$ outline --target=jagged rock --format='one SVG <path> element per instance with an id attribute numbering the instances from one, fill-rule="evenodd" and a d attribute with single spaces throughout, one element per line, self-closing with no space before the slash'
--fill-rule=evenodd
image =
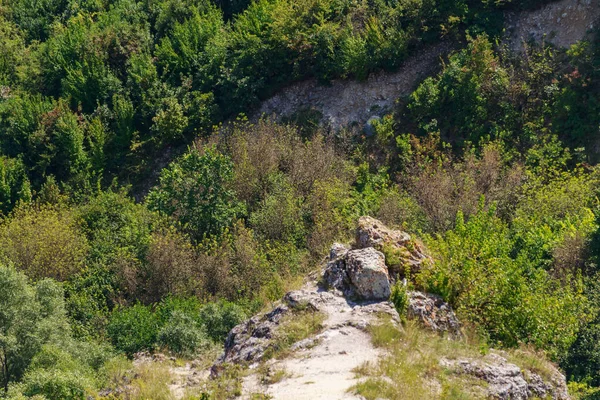
<path id="1" fill-rule="evenodd" d="M 471 375 L 488 383 L 487 389 L 489 398 L 504 400 L 524 400 L 532 398 L 551 398 L 555 400 L 569 400 L 565 377 L 556 369 L 550 382 L 544 381 L 541 376 L 530 371 L 522 371 L 517 365 L 510 363 L 504 358 L 496 354 L 490 354 L 483 360 L 466 359 L 452 360 L 444 359 L 440 360 L 440 365 L 457 373 Z"/>
<path id="2" fill-rule="evenodd" d="M 387 244 L 400 247 L 408 243 L 411 239 L 410 235 L 406 232 L 390 229 L 377 219 L 368 216 L 359 217 L 358 226 L 356 232 L 356 244 L 358 248 L 364 248 L 371 247 L 380 248 L 382 245 Z"/>
<path id="3" fill-rule="evenodd" d="M 407 314 L 408 318 L 420 320 L 423 326 L 436 332 L 448 332 L 453 337 L 459 337 L 462 335 L 460 329 L 460 323 L 452 309 L 440 296 L 414 291 L 408 292 L 408 307 Z"/>
<path id="4" fill-rule="evenodd" d="M 384 300 L 389 298 L 391 292 L 388 271 L 385 262 L 385 258 L 382 253 L 371 247 L 369 248 L 348 251 L 346 255 L 346 271 L 351 282 L 356 291 L 356 294 L 361 298 L 367 300 Z"/>
<path id="5" fill-rule="evenodd" d="M 344 244 L 334 243 L 331 248 L 329 258 L 329 260 L 323 273 L 323 280 L 327 288 L 336 292 L 336 293 L 350 298 L 355 297 L 356 294 L 353 288 L 346 269 L 346 256 L 350 248 Z"/>
<path id="6" fill-rule="evenodd" d="M 251 363 L 259 360 L 263 357 L 276 328 L 279 324 L 282 317 L 290 311 L 289 307 L 283 305 L 279 305 L 267 314 L 255 316 L 232 329 L 228 335 L 224 347 L 224 352 L 213 368 L 213 374 L 218 373 L 219 366 L 224 363 Z"/>
<path id="7" fill-rule="evenodd" d="M 392 260 L 388 260 L 388 265 L 394 270 L 390 271 L 394 278 L 396 274 L 404 275 L 404 269 L 408 266 L 413 273 L 419 271 L 423 263 L 429 259 L 421 245 L 417 241 L 413 240 L 408 233 L 398 230 L 392 230 L 387 227 L 380 221 L 368 216 L 364 216 L 359 219 L 355 239 L 357 248 L 365 248 L 372 247 L 380 251 L 386 252 L 393 252 L 395 257 L 398 258 L 398 265 L 390 265 Z"/>

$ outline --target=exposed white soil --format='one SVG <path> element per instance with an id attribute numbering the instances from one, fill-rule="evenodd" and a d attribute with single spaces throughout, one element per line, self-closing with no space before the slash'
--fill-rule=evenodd
<path id="1" fill-rule="evenodd" d="M 550 3 L 536 10 L 526 12 L 508 13 L 507 16 L 505 41 L 513 51 L 520 51 L 523 47 L 523 43 L 532 40 L 539 42 L 544 40 L 560 47 L 567 47 L 585 38 L 586 34 L 600 22 L 600 0 L 562 0 Z"/>
<path id="2" fill-rule="evenodd" d="M 333 80 L 329 86 L 320 85 L 315 78 L 293 84 L 282 90 L 269 99 L 263 102 L 258 112 L 254 115 L 255 119 L 261 116 L 290 116 L 299 111 L 307 109 L 312 109 L 318 111 L 322 114 L 324 124 L 336 129 L 346 126 L 352 123 L 363 123 L 373 116 L 382 115 L 385 111 L 389 111 L 399 97 L 409 95 L 419 82 L 439 67 L 441 58 L 452 50 L 452 44 L 448 42 L 442 42 L 433 46 L 424 48 L 405 62 L 398 71 L 392 73 L 382 72 L 371 74 L 366 81 L 344 80 Z"/>

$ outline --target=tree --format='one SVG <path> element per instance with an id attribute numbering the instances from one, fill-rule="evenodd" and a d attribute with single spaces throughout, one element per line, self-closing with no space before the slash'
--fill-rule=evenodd
<path id="1" fill-rule="evenodd" d="M 39 207 L 20 207 L 12 215 L 0 228 L 0 257 L 14 264 L 17 269 L 24 271 L 30 278 L 37 279 L 48 277 L 62 281 L 66 280 L 83 269 L 88 247 L 85 238 L 76 225 L 72 213 L 66 210 L 60 210 L 47 205 Z"/>
<path id="2" fill-rule="evenodd" d="M 32 359 L 46 343 L 57 343 L 68 334 L 68 325 L 64 305 L 63 290 L 52 280 L 42 280 L 32 287 L 27 281 L 27 277 L 10 266 L 0 265 L 0 382 L 6 392 L 10 382 L 20 379 L 22 375 L 29 365 Z"/>
<path id="3" fill-rule="evenodd" d="M 202 153 L 197 149 L 193 149 L 161 172 L 160 183 L 148 195 L 147 202 L 150 209 L 156 210 L 170 216 L 175 220 L 180 223 L 184 230 L 198 240 L 204 236 L 217 234 L 230 225 L 236 217 L 242 213 L 243 207 L 241 203 L 236 200 L 234 192 L 229 186 L 233 178 L 233 164 L 229 157 L 222 154 L 213 147 L 209 147 Z"/>

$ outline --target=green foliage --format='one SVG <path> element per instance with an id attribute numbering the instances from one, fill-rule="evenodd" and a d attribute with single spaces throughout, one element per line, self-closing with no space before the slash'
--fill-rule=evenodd
<path id="1" fill-rule="evenodd" d="M 78 228 L 71 212 L 67 210 L 54 208 L 50 206 L 39 207 L 22 207 L 16 210 L 0 227 L 0 256 L 35 280 L 48 277 L 63 281 L 78 273 L 84 268 L 85 258 L 87 254 L 87 241 Z"/>
<path id="2" fill-rule="evenodd" d="M 265 239 L 287 242 L 290 242 L 301 248 L 306 236 L 306 230 L 303 221 L 302 199 L 294 189 L 285 176 L 279 175 L 268 176 L 270 189 L 259 209 L 250 215 L 249 221 L 254 230 Z"/>
<path id="3" fill-rule="evenodd" d="M 267 302 L 277 299 L 323 256 L 333 241 L 350 241 L 357 217 L 368 214 L 411 232 L 430 232 L 428 242 L 437 260 L 413 279 L 425 289 L 440 293 L 495 344 L 514 346 L 526 341 L 546 351 L 578 381 L 596 384 L 596 301 L 590 285 L 598 266 L 597 145 L 600 109 L 598 36 L 563 50 L 529 44 L 521 58 L 493 46 L 502 33 L 504 10 L 538 7 L 546 0 L 506 1 L 178 0 L 136 1 L 128 0 L 11 0 L 0 7 L 0 257 L 37 284 L 9 268 L 0 267 L 7 284 L 0 286 L 0 344 L 12 358 L 0 375 L 16 397 L 79 398 L 91 396 L 104 374 L 102 364 L 113 354 L 105 345 L 57 337 L 57 325 L 79 338 L 109 339 L 123 353 L 162 347 L 181 355 L 193 355 L 209 340 L 221 342 L 232 327 Z M 393 114 L 372 123 L 373 135 L 354 134 L 353 129 L 329 133 L 318 127 L 322 115 L 310 109 L 299 111 L 281 125 L 267 121 L 230 124 L 209 137 L 214 125 L 258 107 L 258 102 L 291 83 L 313 77 L 323 84 L 338 78 L 366 79 L 372 72 L 397 69 L 405 59 L 444 37 L 457 43 L 468 33 L 466 47 L 445 59 L 440 73 L 425 79 L 411 95 L 400 100 Z M 168 373 L 146 370 L 132 384 L 139 398 L 167 398 Z M 288 336 L 277 337 L 283 350 L 307 331 L 293 324 Z M 397 282 L 391 298 L 400 311 L 406 306 L 406 289 Z M 388 264 L 402 273 L 402 254 L 384 247 Z M 313 317 L 302 316 L 298 323 L 318 330 Z M 443 395 L 460 396 L 462 391 L 442 384 Z M 190 150 L 159 171 L 197 137 Z M 46 276 L 63 282 L 65 294 L 52 282 Z"/>
<path id="4" fill-rule="evenodd" d="M 418 279 L 426 290 L 440 294 L 456 308 L 459 314 L 481 327 L 492 341 L 500 342 L 504 345 L 513 346 L 521 342 L 530 343 L 545 349 L 554 357 L 564 353 L 575 339 L 580 321 L 586 318 L 587 300 L 581 292 L 580 280 L 566 275 L 568 285 L 551 278 L 542 266 L 515 251 L 515 238 L 511 233 L 508 226 L 495 215 L 495 208 L 487 210 L 482 209 L 465 223 L 461 214 L 457 215 L 456 228 L 428 241 L 428 245 L 437 258 L 436 262 L 422 272 Z"/>
<path id="5" fill-rule="evenodd" d="M 408 309 L 409 301 L 407 290 L 407 286 L 401 281 L 397 280 L 393 286 L 391 292 L 390 299 L 401 318 L 401 319 L 405 319 L 406 315 Z"/>
<path id="6" fill-rule="evenodd" d="M 214 342 L 223 342 L 231 329 L 246 319 L 246 314 L 242 308 L 234 303 L 223 301 L 209 303 L 202 307 L 199 315 L 202 323 L 205 328 L 208 335 Z"/>
<path id="7" fill-rule="evenodd" d="M 166 348 L 173 353 L 182 356 L 194 356 L 199 349 L 207 344 L 207 339 L 204 330 L 188 314 L 176 311 L 171 314 L 170 318 L 167 322 L 160 330 L 157 337 L 158 345 Z"/>
<path id="8" fill-rule="evenodd" d="M 3 157 L 0 160 L 0 211 L 6 215 L 20 202 L 28 203 L 32 197 L 30 182 L 27 175 L 25 167 L 20 159 L 14 159 Z"/>
<path id="9" fill-rule="evenodd" d="M 213 148 L 207 148 L 203 154 L 198 149 L 193 149 L 181 158 L 162 171 L 159 185 L 150 192 L 147 199 L 149 208 L 159 211 L 170 216 L 176 221 L 180 223 L 183 229 L 197 239 L 201 238 L 206 235 L 218 234 L 224 229 L 231 225 L 235 217 L 243 211 L 243 207 L 235 201 L 234 192 L 228 187 L 233 177 L 233 166 L 230 159 Z"/>
<path id="10" fill-rule="evenodd" d="M 130 356 L 142 350 L 152 350 L 157 340 L 158 330 L 158 325 L 156 317 L 149 308 L 140 304 L 136 304 L 128 308 L 116 309 L 111 315 L 107 328 L 107 333 L 113 344 L 116 348 L 126 353 Z"/>
<path id="11" fill-rule="evenodd" d="M 421 132 L 428 133 L 433 129 L 439 129 L 443 136 L 454 141 L 468 140 L 476 143 L 483 137 L 502 134 L 504 127 L 495 127 L 494 124 L 504 125 L 503 118 L 513 118 L 507 100 L 498 94 L 507 92 L 510 84 L 507 70 L 503 69 L 498 58 L 486 37 L 471 39 L 467 49 L 452 56 L 439 77 L 426 79 L 411 96 L 408 111 L 411 120 L 415 122 Z"/>
<path id="12" fill-rule="evenodd" d="M 0 383 L 6 391 L 10 383 L 21 378 L 35 356 L 46 343 L 58 343 L 68 336 L 68 330 L 62 289 L 52 280 L 42 280 L 35 287 L 29 284 L 26 276 L 18 272 L 13 267 L 1 265 L 0 271 Z"/>
<path id="13" fill-rule="evenodd" d="M 578 334 L 576 339 L 570 347 L 568 352 L 561 363 L 561 367 L 564 369 L 569 379 L 580 382 L 586 382 L 596 387 L 600 385 L 600 378 L 597 366 L 600 362 L 600 348 L 598 344 L 600 341 L 600 328 L 597 317 L 594 321 L 584 326 Z"/>

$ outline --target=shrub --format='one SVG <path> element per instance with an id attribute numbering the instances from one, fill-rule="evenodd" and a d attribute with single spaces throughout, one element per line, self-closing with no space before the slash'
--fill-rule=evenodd
<path id="1" fill-rule="evenodd" d="M 87 252 L 87 241 L 78 228 L 73 213 L 65 209 L 54 208 L 50 206 L 43 206 L 39 207 L 22 207 L 15 211 L 10 219 L 6 220 L 0 228 L 0 253 L 4 260 L 11 262 L 33 279 L 39 279 L 49 277 L 59 280 L 66 280 L 82 270 Z"/>
<path id="2" fill-rule="evenodd" d="M 152 235 L 146 258 L 146 263 L 140 270 L 137 297 L 148 303 L 158 302 L 164 297 L 169 295 L 176 296 L 184 296 L 197 295 L 201 297 L 203 288 L 203 277 L 198 269 L 198 257 L 188 240 L 182 235 L 173 230 L 162 233 L 156 233 Z"/>
<path id="3" fill-rule="evenodd" d="M 41 395 L 48 399 L 83 400 L 87 399 L 89 394 L 94 388 L 93 382 L 88 378 L 82 375 L 77 371 L 66 371 L 58 369 L 34 369 L 26 374 L 23 379 L 21 392 L 25 395 L 30 396 Z"/>
<path id="4" fill-rule="evenodd" d="M 397 280 L 393 286 L 391 291 L 390 300 L 394 305 L 395 308 L 400 316 L 401 319 L 405 319 L 406 315 L 408 309 L 409 301 L 407 290 L 407 286 L 401 280 Z"/>
<path id="5" fill-rule="evenodd" d="M 514 346 L 521 342 L 530 343 L 547 351 L 554 358 L 566 351 L 574 340 L 581 320 L 587 318 L 587 301 L 581 292 L 581 282 L 577 279 L 567 277 L 565 282 L 554 279 L 542 268 L 525 257 L 517 256 L 513 252 L 515 241 L 506 224 L 499 220 L 494 209 L 487 211 L 481 209 L 466 222 L 460 213 L 457 217 L 456 228 L 429 240 L 428 245 L 437 261 L 426 267 L 417 278 L 425 290 L 440 294 L 452 305 L 463 318 L 478 325 L 492 340 L 506 346 Z"/>
<path id="6" fill-rule="evenodd" d="M 45 343 L 58 343 L 68 337 L 69 329 L 64 308 L 64 296 L 61 288 L 54 282 L 50 280 L 43 280 L 34 287 L 29 284 L 26 276 L 13 268 L 0 265 L 0 383 L 6 391 L 11 382 L 20 379 L 34 357 Z"/>
<path id="7" fill-rule="evenodd" d="M 306 231 L 303 221 L 302 199 L 289 183 L 285 176 L 279 174 L 270 177 L 271 188 L 270 192 L 263 201 L 259 209 L 250 215 L 249 221 L 254 230 L 265 239 L 294 243 L 298 247 L 304 247 Z"/>
<path id="8" fill-rule="evenodd" d="M 216 342 L 223 342 L 231 329 L 243 321 L 246 317 L 244 310 L 239 306 L 234 303 L 223 301 L 218 301 L 220 302 L 209 303 L 202 308 L 200 312 L 200 319 L 209 337 Z"/>
<path id="9" fill-rule="evenodd" d="M 158 335 L 158 324 L 155 316 L 149 308 L 140 304 L 137 304 L 131 307 L 117 309 L 111 314 L 107 329 L 107 333 L 113 344 L 116 348 L 126 353 L 130 356 L 140 351 L 153 349 Z"/>
<path id="10" fill-rule="evenodd" d="M 242 205 L 236 201 L 234 193 L 228 186 L 231 182 L 233 175 L 233 166 L 230 159 L 213 148 L 207 148 L 203 155 L 198 149 L 193 149 L 161 172 L 159 185 L 151 190 L 147 198 L 149 208 L 164 213 L 180 223 L 184 230 L 192 235 L 195 239 L 200 239 L 205 235 L 217 234 L 231 225 L 235 217 L 243 211 Z"/>
<path id="11" fill-rule="evenodd" d="M 193 357 L 199 349 L 207 344 L 207 338 L 205 332 L 199 327 L 197 322 L 191 316 L 179 311 L 175 311 L 167 322 L 158 333 L 158 345 L 166 348 L 173 353 L 182 356 Z"/>

